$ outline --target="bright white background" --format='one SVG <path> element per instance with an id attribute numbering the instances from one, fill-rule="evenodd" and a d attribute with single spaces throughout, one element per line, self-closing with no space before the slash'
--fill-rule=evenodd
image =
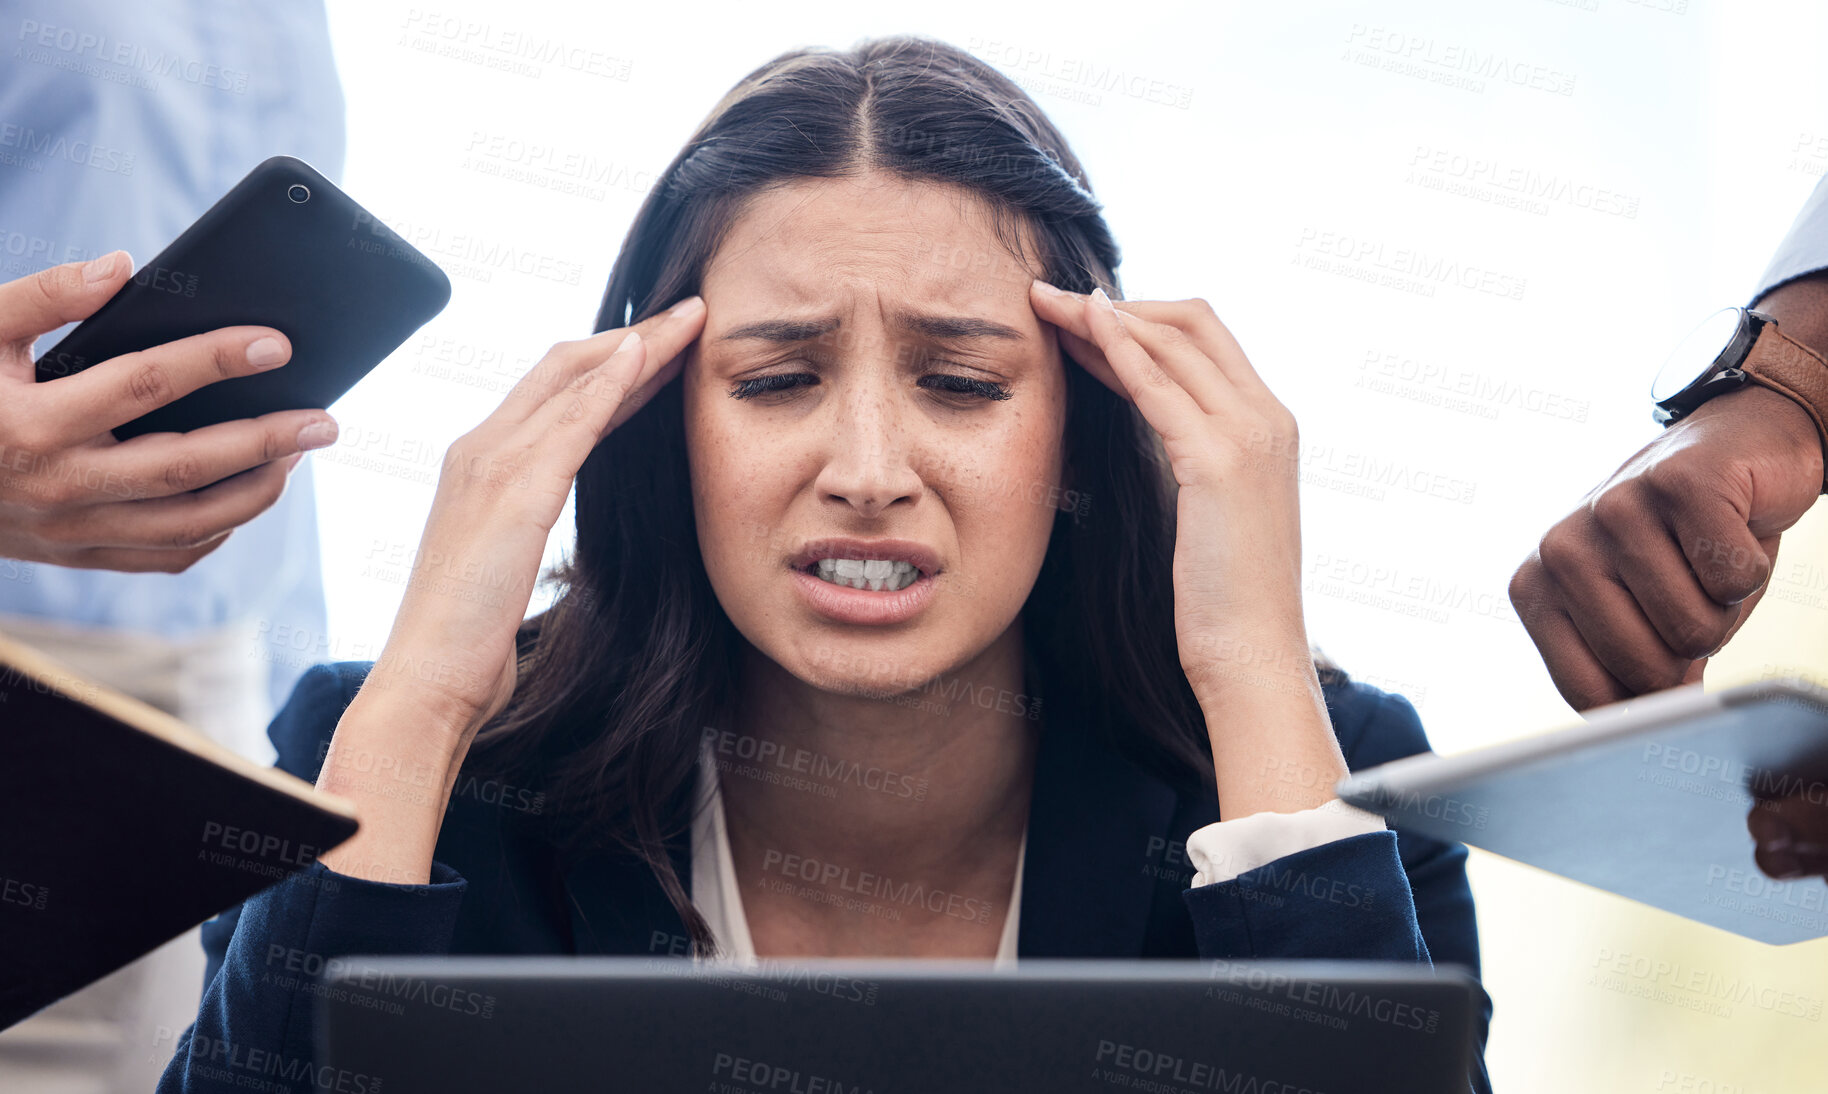
<path id="1" fill-rule="evenodd" d="M 870 12 L 855 3 L 646 5 L 554 2 L 407 4 L 333 0 L 332 30 L 349 106 L 348 191 L 445 266 L 456 288 L 448 310 L 334 407 L 344 437 L 315 459 L 332 630 L 317 652 L 331 659 L 374 656 L 393 618 L 445 445 L 480 419 L 551 342 L 586 334 L 625 227 L 649 185 L 700 118 L 738 77 L 784 49 L 906 31 L 949 39 L 992 61 L 1030 90 L 1080 153 L 1125 253 L 1121 277 L 1131 298 L 1207 297 L 1302 424 L 1309 631 L 1348 670 L 1414 699 L 1439 751 L 1456 751 L 1569 720 L 1504 596 L 1507 577 L 1545 529 L 1652 433 L 1645 394 L 1659 358 L 1708 309 L 1745 301 L 1767 258 L 1828 161 L 1824 9 L 1804 1 L 1553 0 L 1021 5 L 939 0 Z M 1477 853 L 1473 867 L 1496 1017 L 1489 1058 L 1500 1090 L 1739 1092 L 1819 1089 L 1828 1075 L 1828 952 L 1821 943 L 1774 951 Z M 1626 953 L 1813 1000 L 1813 1019 L 1752 1003 L 1711 1015 L 1665 975 L 1602 983 L 1596 972 Z M 1771 608 L 1721 672 L 1756 673 L 1828 653 L 1820 610 Z M 1113 71 L 1173 86 L 1185 107 L 1074 80 Z M 512 56 L 510 35 L 588 52 L 586 70 Z M 1408 286 L 1377 283 L 1410 257 L 1466 275 Z M 1490 57 L 1542 87 L 1455 69 L 1466 55 Z M 1549 190 L 1531 199 L 1501 184 L 1520 176 Z"/>

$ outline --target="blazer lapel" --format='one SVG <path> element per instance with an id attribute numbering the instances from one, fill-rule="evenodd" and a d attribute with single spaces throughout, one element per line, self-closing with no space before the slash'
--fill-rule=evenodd
<path id="1" fill-rule="evenodd" d="M 562 872 L 575 954 L 689 956 L 692 948 L 682 920 L 670 904 L 654 872 L 644 861 L 625 853 L 598 852 L 580 858 Z M 689 832 L 668 843 L 669 856 L 682 885 L 689 891 L 691 878 Z"/>
<path id="2" fill-rule="evenodd" d="M 1060 710 L 1048 710 L 1038 751 L 1022 889 L 1018 952 L 1023 957 L 1137 956 L 1142 953 L 1151 907 L 1161 889 L 1150 867 L 1159 862 L 1178 799 L 1174 789 L 1130 763 L 1073 717 L 1056 718 Z"/>

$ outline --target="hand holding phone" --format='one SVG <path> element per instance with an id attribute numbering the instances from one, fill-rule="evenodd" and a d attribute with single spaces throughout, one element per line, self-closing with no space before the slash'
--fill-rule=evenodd
<path id="1" fill-rule="evenodd" d="M 328 406 L 444 307 L 452 293 L 449 280 L 435 264 L 305 162 L 278 155 L 260 163 L 93 314 L 37 360 L 39 382 L 57 383 L 107 359 L 228 326 L 258 325 L 276 329 L 292 343 L 290 367 L 213 383 L 112 429 L 121 440 L 151 432 L 181 432 L 276 411 Z"/>
<path id="2" fill-rule="evenodd" d="M 112 357 L 54 383 L 36 383 L 31 350 L 37 336 L 94 313 L 127 284 L 134 268 L 128 254 L 118 251 L 90 261 L 53 267 L 0 285 L 0 557 L 69 566 L 134 571 L 180 572 L 223 543 L 229 532 L 274 504 L 301 452 L 333 443 L 338 433 L 335 421 L 321 409 L 294 409 L 213 425 L 190 432 L 147 435 L 120 442 L 110 432 L 218 380 L 284 371 L 293 349 L 285 334 L 266 326 L 230 326 Z"/>

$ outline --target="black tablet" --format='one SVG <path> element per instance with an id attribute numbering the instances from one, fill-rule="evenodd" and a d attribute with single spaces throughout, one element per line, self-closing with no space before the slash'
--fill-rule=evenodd
<path id="1" fill-rule="evenodd" d="M 1764 875 L 1755 862 L 1747 814 L 1760 802 L 1797 798 L 1828 808 L 1828 691 L 1801 680 L 1773 680 L 1709 692 L 1693 685 L 1590 711 L 1584 725 L 1449 756 L 1423 754 L 1354 773 L 1337 790 L 1346 802 L 1383 815 L 1393 827 L 1468 844 L 1766 943 L 1792 943 L 1828 936 L 1828 887 L 1819 876 L 1781 882 Z"/>
<path id="2" fill-rule="evenodd" d="M 141 268 L 116 295 L 36 360 L 36 379 L 46 383 L 121 355 L 227 326 L 262 325 L 280 330 L 293 343 L 291 360 L 278 369 L 210 384 L 113 430 L 121 440 L 149 432 L 182 432 L 221 422 L 283 410 L 327 407 L 443 308 L 451 295 L 450 281 L 436 265 L 303 161 L 282 156 L 263 161 L 171 244 Z"/>

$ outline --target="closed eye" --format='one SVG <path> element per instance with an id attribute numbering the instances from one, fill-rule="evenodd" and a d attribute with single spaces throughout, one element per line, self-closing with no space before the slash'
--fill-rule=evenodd
<path id="1" fill-rule="evenodd" d="M 773 374 L 740 381 L 735 384 L 730 392 L 731 398 L 746 399 L 761 395 L 784 391 L 809 383 L 817 383 L 817 377 L 809 373 L 792 373 L 788 374 Z"/>
<path id="2" fill-rule="evenodd" d="M 1012 394 L 1002 385 L 986 380 L 952 374 L 936 373 L 922 377 L 920 382 L 922 386 L 952 394 L 972 395 L 988 400 L 999 401 L 1009 399 Z"/>
<path id="3" fill-rule="evenodd" d="M 934 373 L 921 377 L 920 385 L 941 394 L 969 396 L 991 401 L 999 401 L 1011 398 L 1011 393 L 1002 385 L 991 381 L 953 374 Z M 819 383 L 816 374 L 800 372 L 768 375 L 740 381 L 734 384 L 729 394 L 734 398 L 745 399 L 788 391 L 795 388 Z"/>

